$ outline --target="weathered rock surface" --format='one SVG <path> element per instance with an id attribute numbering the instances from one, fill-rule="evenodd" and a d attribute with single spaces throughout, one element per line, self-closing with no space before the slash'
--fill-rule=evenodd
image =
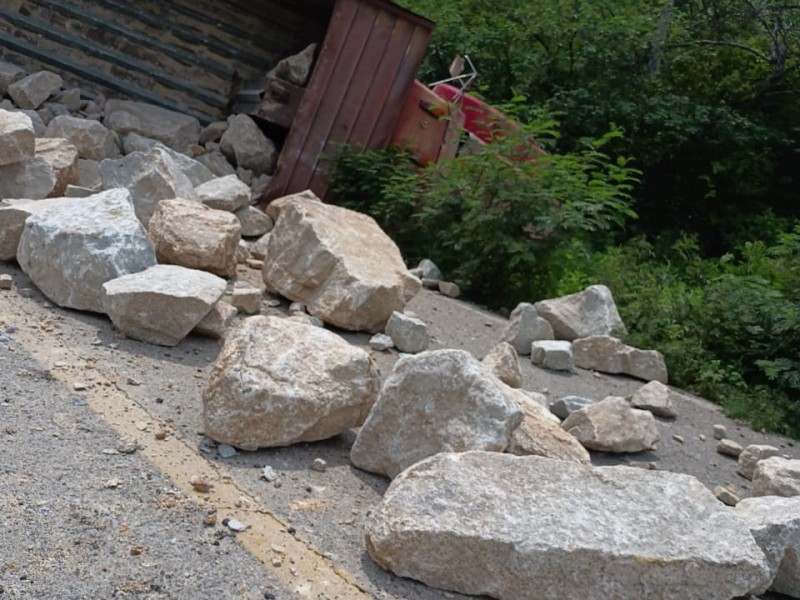
<path id="1" fill-rule="evenodd" d="M 156 264 L 155 252 L 143 228 L 135 216 L 130 194 L 124 189 L 114 189 L 81 199 L 64 199 L 40 212 L 34 212 L 26 221 L 17 252 L 17 259 L 24 272 L 30 276 L 33 282 L 48 298 L 59 306 L 103 313 L 102 284 L 123 275 L 141 271 Z"/>
<path id="2" fill-rule="evenodd" d="M 578 293 L 559 298 L 540 301 L 534 305 L 537 313 L 551 324 L 556 338 L 570 341 L 580 338 L 595 336 L 607 336 L 616 332 L 624 333 L 625 329 L 609 289 L 602 285 L 593 285 Z"/>
<path id="3" fill-rule="evenodd" d="M 574 371 L 573 353 L 570 342 L 557 340 L 544 340 L 542 341 L 536 341 L 531 344 L 531 359 L 533 364 L 547 369 L 559 371 Z"/>
<path id="4" fill-rule="evenodd" d="M 7 200 L 0 204 L 0 261 L 12 260 L 16 258 L 17 250 L 24 228 L 26 219 L 35 212 L 43 210 L 62 199 L 53 199 L 45 200 Z"/>
<path id="5" fill-rule="evenodd" d="M 179 198 L 194 199 L 194 186 L 175 159 L 165 149 L 157 147 L 146 153 L 135 152 L 120 159 L 108 159 L 101 162 L 99 167 L 104 189 L 123 187 L 129 190 L 133 199 L 136 214 L 144 226 L 148 227 L 151 218 L 160 200 Z"/>
<path id="6" fill-rule="evenodd" d="M 49 98 L 59 90 L 63 82 L 61 76 L 49 71 L 40 71 L 14 81 L 7 88 L 7 93 L 18 107 L 24 109 L 36 110 Z"/>
<path id="7" fill-rule="evenodd" d="M 105 126 L 121 135 L 133 133 L 160 141 L 167 146 L 180 152 L 186 152 L 189 146 L 198 142 L 201 128 L 199 122 L 196 118 L 149 104 L 125 100 L 108 100 L 105 105 Z"/>
<path id="8" fill-rule="evenodd" d="M 243 237 L 260 237 L 271 231 L 273 224 L 272 219 L 264 212 L 252 206 L 244 206 L 235 212 L 236 217 L 238 218 L 241 224 Z"/>
<path id="9" fill-rule="evenodd" d="M 119 331 L 131 338 L 164 346 L 175 346 L 198 325 L 222 296 L 226 288 L 225 280 L 206 272 L 170 265 L 156 265 L 141 272 L 129 274 L 107 282 L 103 286 L 103 308 Z"/>
<path id="10" fill-rule="evenodd" d="M 616 338 L 608 336 L 594 336 L 574 340 L 572 347 L 575 366 L 613 374 L 625 374 L 648 381 L 656 381 L 666 384 L 668 380 L 667 371 L 663 356 L 660 352 L 652 350 L 640 350 L 627 345 Z"/>
<path id="11" fill-rule="evenodd" d="M 234 286 L 231 296 L 231 303 L 240 313 L 253 314 L 259 313 L 263 296 L 262 291 L 258 288 L 246 282 L 241 282 L 237 281 Z"/>
<path id="12" fill-rule="evenodd" d="M 534 341 L 543 340 L 554 340 L 554 332 L 549 322 L 539 316 L 533 305 L 529 303 L 520 303 L 512 312 L 509 318 L 510 322 L 503 334 L 502 340 L 510 343 L 519 355 L 529 355 L 531 351 L 531 345 Z"/>
<path id="13" fill-rule="evenodd" d="M 205 433 L 217 441 L 248 450 L 326 439 L 361 424 L 375 401 L 380 383 L 377 368 L 367 353 L 349 344 L 338 336 L 321 328 L 273 317 L 256 316 L 244 320 L 243 324 L 227 334 L 225 343 L 213 368 L 203 397 Z"/>
<path id="14" fill-rule="evenodd" d="M 232 213 L 211 209 L 195 201 L 177 198 L 160 202 L 150 221 L 149 236 L 154 245 L 158 262 L 205 270 L 227 278 L 236 274 L 236 253 L 240 238 L 240 223 Z"/>
<path id="15" fill-rule="evenodd" d="M 220 150 L 233 165 L 252 171 L 256 174 L 269 174 L 273 172 L 277 159 L 278 152 L 273 142 L 266 137 L 256 123 L 248 115 L 232 115 L 228 119 L 229 125 L 222 137 L 220 143 Z"/>
<path id="16" fill-rule="evenodd" d="M 420 290 L 421 282 L 408 273 L 397 246 L 378 226 L 371 217 L 342 208 L 323 204 L 309 192 L 277 199 L 269 205 L 268 213 L 276 223 L 269 235 L 263 274 L 268 291 L 280 294 L 293 301 L 303 302 L 310 313 L 326 322 L 347 330 L 381 331 L 393 312 L 402 310 L 405 305 Z"/>
<path id="17" fill-rule="evenodd" d="M 516 457 L 499 453 L 471 452 L 463 454 L 441 454 L 422 461 L 398 476 L 367 519 L 365 541 L 368 554 L 383 568 L 438 588 L 506 600 L 646 600 L 729 600 L 764 584 L 768 572 L 766 561 L 743 520 L 722 504 L 696 479 L 686 475 L 621 467 L 598 468 L 537 457 Z"/>
<path id="18" fill-rule="evenodd" d="M 591 399 L 575 396 L 567 396 L 556 400 L 549 404 L 549 408 L 552 413 L 561 419 L 567 419 L 569 415 L 576 411 L 596 403 Z"/>
<path id="19" fill-rule="evenodd" d="M 98 161 L 119 156 L 120 148 L 118 137 L 103 125 L 97 121 L 64 115 L 54 118 L 47 126 L 45 134 L 48 137 L 63 138 L 67 139 L 77 148 L 80 158 Z"/>
<path id="20" fill-rule="evenodd" d="M 237 309 L 229 303 L 220 299 L 212 308 L 209 312 L 196 326 L 193 331 L 198 334 L 215 339 L 223 338 L 233 322 L 238 313 Z"/>
<path id="21" fill-rule="evenodd" d="M 673 405 L 670 388 L 658 381 L 651 381 L 641 387 L 628 398 L 631 405 L 634 408 L 646 410 L 657 416 L 665 418 L 674 418 L 678 415 Z"/>
<path id="22" fill-rule="evenodd" d="M 195 194 L 198 200 L 210 208 L 231 212 L 235 212 L 249 203 L 250 199 L 250 188 L 235 175 L 230 175 L 213 179 L 196 187 Z"/>
<path id="23" fill-rule="evenodd" d="M 9 85 L 22 78 L 25 74 L 25 70 L 17 65 L 3 61 L 0 61 L 0 96 L 5 96 Z"/>
<path id="24" fill-rule="evenodd" d="M 55 197 L 64 197 L 67 185 L 78 185 L 80 178 L 78 163 L 78 152 L 76 147 L 66 139 L 60 138 L 37 138 L 35 146 L 37 156 L 45 160 L 51 166 L 55 179 L 54 187 L 48 196 Z"/>
<path id="25" fill-rule="evenodd" d="M 752 484 L 752 496 L 780 496 L 787 497 L 800 496 L 800 459 L 788 459 L 776 456 L 758 461 L 753 475 Z"/>
<path id="26" fill-rule="evenodd" d="M 230 163 L 220 150 L 214 150 L 201 155 L 196 159 L 200 162 L 216 176 L 221 177 L 231 175 L 236 175 L 236 170 Z"/>
<path id="27" fill-rule="evenodd" d="M 57 182 L 56 175 L 51 165 L 42 157 L 37 156 L 22 162 L 0 166 L 0 199 L 17 198 L 36 200 L 46 198 L 52 195 Z"/>
<path id="28" fill-rule="evenodd" d="M 316 48 L 316 44 L 310 44 L 301 52 L 293 56 L 288 57 L 280 61 L 274 69 L 273 74 L 277 77 L 298 86 L 305 86 L 311 73 Z"/>
<path id="29" fill-rule="evenodd" d="M 574 412 L 562 423 L 562 427 L 581 442 L 588 449 L 607 452 L 637 452 L 653 449 L 661 437 L 653 415 L 649 412 L 632 408 L 624 398 L 616 397 L 608 397 L 601 401 Z"/>
<path id="30" fill-rule="evenodd" d="M 738 458 L 738 463 L 737 472 L 746 479 L 751 481 L 757 464 L 760 460 L 780 455 L 780 450 L 776 447 L 768 445 L 759 445 L 753 444 L 746 447 L 741 453 Z"/>
<path id="31" fill-rule="evenodd" d="M 429 344 L 429 337 L 426 324 L 421 320 L 408 315 L 395 311 L 390 317 L 385 328 L 385 332 L 391 339 L 399 351 L 412 354 L 421 352 L 427 349 Z"/>
<path id="32" fill-rule="evenodd" d="M 32 159 L 35 154 L 35 134 L 31 119 L 26 115 L 20 112 L 0 110 L 0 166 L 9 165 Z"/>
<path id="33" fill-rule="evenodd" d="M 770 569 L 772 582 L 770 589 L 790 597 L 800 598 L 800 497 L 786 498 L 768 496 L 743 500 L 736 505 L 736 514 L 747 523 L 755 540 L 765 555 Z"/>
<path id="34" fill-rule="evenodd" d="M 394 477 L 405 468 L 424 458 L 440 452 L 454 451 L 459 452 L 474 449 L 502 452 L 508 447 L 513 432 L 523 420 L 523 412 L 507 395 L 508 388 L 493 376 L 469 353 L 461 350 L 435 350 L 401 358 L 385 382 L 375 404 L 360 431 L 351 451 L 351 460 L 354 465 L 365 470 Z"/>
<path id="35" fill-rule="evenodd" d="M 591 460 L 589 453 L 576 438 L 565 431 L 545 406 L 527 396 L 524 392 L 509 388 L 507 392 L 509 398 L 523 410 L 524 416 L 522 422 L 514 431 L 507 452 L 518 455 L 531 455 L 586 464 L 590 464 Z"/>
<path id="36" fill-rule="evenodd" d="M 723 438 L 718 442 L 716 451 L 720 454 L 737 458 L 741 455 L 743 449 L 741 445 L 734 441 L 726 438 Z"/>
<path id="37" fill-rule="evenodd" d="M 499 379 L 504 383 L 513 388 L 517 388 L 521 387 L 522 379 L 517 352 L 512 345 L 506 342 L 501 342 L 494 347 L 482 360 L 482 364 Z"/>

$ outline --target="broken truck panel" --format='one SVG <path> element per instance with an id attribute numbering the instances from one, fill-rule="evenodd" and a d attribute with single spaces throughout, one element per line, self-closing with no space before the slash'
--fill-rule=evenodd
<path id="1" fill-rule="evenodd" d="M 296 114 L 278 162 L 277 170 L 262 200 L 262 207 L 275 198 L 307 189 L 324 198 L 327 191 L 327 172 L 330 166 L 325 160 L 337 144 L 350 144 L 369 149 L 385 148 L 389 142 L 430 39 L 433 23 L 386 0 L 338 0 L 312 76 Z"/>

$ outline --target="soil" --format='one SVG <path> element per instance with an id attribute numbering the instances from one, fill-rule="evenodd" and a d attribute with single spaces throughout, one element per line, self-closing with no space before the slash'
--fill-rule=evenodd
<path id="1" fill-rule="evenodd" d="M 352 468 L 347 455 L 356 435 L 353 430 L 327 441 L 221 457 L 217 445 L 203 434 L 201 393 L 221 343 L 192 335 L 175 348 L 158 347 L 120 337 L 105 316 L 55 308 L 13 263 L 0 263 L 0 272 L 13 275 L 14 289 L 0 292 L 0 334 L 10 338 L 0 342 L 0 568 L 0 598 L 82 599 L 111 598 L 173 599 L 218 598 L 365 598 L 430 600 L 467 597 L 444 592 L 384 572 L 370 560 L 363 547 L 363 520 L 388 486 L 388 479 Z M 751 485 L 736 473 L 736 460 L 716 453 L 713 425 L 725 424 L 730 438 L 742 445 L 773 444 L 789 457 L 800 458 L 800 449 L 793 440 L 752 430 L 744 424 L 727 419 L 716 405 L 686 393 L 677 401 L 678 418 L 659 421 L 662 439 L 656 451 L 630 455 L 592 454 L 595 465 L 624 464 L 693 474 L 709 487 L 733 484 L 745 498 Z M 482 358 L 500 339 L 507 320 L 468 304 L 423 290 L 407 308 L 428 323 L 433 348 L 462 348 Z M 540 392 L 553 399 L 572 394 L 596 399 L 630 394 L 645 382 L 581 370 L 570 375 L 539 369 L 522 356 L 523 389 Z M 370 351 L 365 334 L 340 332 L 348 341 L 369 350 L 385 376 L 397 359 L 396 353 Z M 114 451 L 121 438 L 132 438 L 140 448 L 130 455 Z M 202 474 L 213 484 L 210 494 L 196 490 L 189 480 Z M 227 517 L 243 522 L 249 529 L 238 534 L 222 523 Z M 278 482 L 267 482 L 261 475 L 267 465 L 278 474 Z M 263 311 L 268 314 L 286 314 L 288 303 Z M 311 469 L 318 457 L 328 463 L 325 472 Z"/>

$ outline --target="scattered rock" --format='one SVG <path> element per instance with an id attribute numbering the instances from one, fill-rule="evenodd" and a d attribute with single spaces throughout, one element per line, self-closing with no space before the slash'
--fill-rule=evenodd
<path id="1" fill-rule="evenodd" d="M 780 496 L 787 497 L 800 496 L 800 459 L 789 459 L 775 456 L 759 461 L 756 465 L 752 480 L 752 496 Z"/>
<path id="2" fill-rule="evenodd" d="M 211 123 L 202 129 L 199 138 L 198 143 L 204 146 L 210 142 L 219 142 L 228 125 L 227 121 L 216 121 Z"/>
<path id="3" fill-rule="evenodd" d="M 521 387 L 522 381 L 522 376 L 517 353 L 512 345 L 506 342 L 501 342 L 494 347 L 484 358 L 482 364 L 501 381 L 513 388 L 517 388 Z"/>
<path id="4" fill-rule="evenodd" d="M 236 175 L 236 169 L 229 163 L 227 158 L 218 150 L 207 152 L 197 157 L 198 162 L 202 163 L 208 170 L 218 177 L 222 177 L 232 175 Z"/>
<path id="5" fill-rule="evenodd" d="M 205 433 L 213 439 L 247 450 L 325 439 L 362 424 L 378 393 L 379 375 L 373 361 L 366 352 L 349 344 L 338 336 L 324 329 L 274 317 L 255 316 L 247 319 L 229 334 L 213 368 L 203 396 Z"/>
<path id="6" fill-rule="evenodd" d="M 454 283 L 450 282 L 442 281 L 438 281 L 438 291 L 442 294 L 448 297 L 453 298 L 458 298 L 460 295 L 460 289 L 458 285 Z"/>
<path id="7" fill-rule="evenodd" d="M 242 236 L 247 237 L 255 237 L 262 236 L 270 231 L 273 226 L 273 221 L 266 213 L 252 206 L 244 206 L 236 211 L 235 214 L 242 226 Z"/>
<path id="8" fill-rule="evenodd" d="M 273 467 L 269 466 L 265 466 L 262 470 L 262 478 L 269 482 L 273 482 L 277 480 L 278 476 Z"/>
<path id="9" fill-rule="evenodd" d="M 572 344 L 567 341 L 544 340 L 542 341 L 534 341 L 531 346 L 531 359 L 533 364 L 547 369 L 559 371 L 574 371 Z"/>
<path id="10" fill-rule="evenodd" d="M 50 71 L 39 71 L 15 81 L 8 86 L 6 91 L 9 97 L 13 100 L 15 105 L 23 109 L 36 110 L 62 87 L 63 81 L 62 77 Z"/>
<path id="11" fill-rule="evenodd" d="M 273 172 L 277 161 L 278 152 L 273 142 L 266 137 L 256 123 L 248 115 L 241 114 L 228 117 L 228 127 L 220 140 L 220 150 L 233 165 L 250 170 L 257 174 L 269 174 Z"/>
<path id="12" fill-rule="evenodd" d="M 54 118 L 46 127 L 45 137 L 65 138 L 76 147 L 80 158 L 97 161 L 120 156 L 120 146 L 118 137 L 103 125 L 97 121 L 64 115 Z"/>
<path id="13" fill-rule="evenodd" d="M 301 52 L 295 55 L 286 58 L 280 61 L 271 73 L 274 76 L 301 87 L 305 86 L 309 78 L 314 60 L 316 45 L 312 43 Z"/>
<path id="14" fill-rule="evenodd" d="M 222 443 L 217 446 L 217 452 L 220 458 L 225 459 L 229 459 L 234 457 L 238 455 L 238 451 L 231 445 Z"/>
<path id="15" fill-rule="evenodd" d="M 311 466 L 312 470 L 320 472 L 325 472 L 327 469 L 327 463 L 324 459 L 316 458 L 313 462 Z"/>
<path id="16" fill-rule="evenodd" d="M 233 277 L 236 273 L 236 253 L 240 239 L 240 226 L 238 220 L 228 212 L 210 209 L 196 201 L 179 199 L 160 201 L 149 223 L 149 236 L 154 245 L 157 257 L 159 262 L 208 271 L 223 277 Z"/>
<path id="17" fill-rule="evenodd" d="M 49 195 L 53 197 L 64 197 L 67 185 L 74 185 L 79 182 L 78 151 L 68 140 L 60 138 L 38 138 L 35 143 L 37 156 L 43 159 L 51 166 L 55 179 L 53 188 Z"/>
<path id="18" fill-rule="evenodd" d="M 142 272 L 125 275 L 103 284 L 103 307 L 116 327 L 128 337 L 155 344 L 167 346 L 175 346 L 194 329 L 222 296 L 227 285 L 224 280 L 209 273 L 173 265 L 156 265 Z"/>
<path id="19" fill-rule="evenodd" d="M 40 212 L 34 212 L 27 220 L 19 243 L 17 259 L 23 270 L 49 299 L 59 306 L 104 313 L 102 284 L 126 274 L 139 272 L 156 264 L 155 251 L 135 215 L 130 195 L 126 190 L 114 189 L 86 198 L 61 200 Z"/>
<path id="20" fill-rule="evenodd" d="M 44 210 L 55 203 L 60 203 L 62 199 L 50 199 L 48 200 L 7 200 L 0 204 L 0 260 L 12 260 L 16 258 L 17 250 L 27 218 L 32 214 Z"/>
<path id="21" fill-rule="evenodd" d="M 741 500 L 740 496 L 728 486 L 718 486 L 714 488 L 714 493 L 715 497 L 727 506 L 736 506 Z"/>
<path id="22" fill-rule="evenodd" d="M 410 271 L 412 274 L 420 279 L 427 279 L 439 281 L 445 279 L 441 271 L 435 263 L 429 259 L 422 259 L 416 268 Z"/>
<path id="23" fill-rule="evenodd" d="M 519 355 L 529 355 L 531 351 L 531 345 L 534 341 L 555 339 L 552 327 L 546 320 L 539 316 L 532 304 L 526 303 L 521 303 L 511 312 L 510 321 L 501 339 L 510 343 Z"/>
<path id="24" fill-rule="evenodd" d="M 729 439 L 723 439 L 718 442 L 716 451 L 720 454 L 737 458 L 739 457 L 743 450 L 741 445 L 734 441 Z"/>
<path id="25" fill-rule="evenodd" d="M 231 303 L 240 313 L 244 313 L 252 315 L 260 313 L 260 311 L 263 294 L 261 290 L 245 282 L 241 282 L 237 281 L 234 286 L 231 297 Z"/>
<path id="26" fill-rule="evenodd" d="M 117 440 L 115 447 L 116 452 L 120 454 L 132 454 L 136 452 L 140 449 L 139 443 L 135 440 L 131 438 L 126 437 L 122 437 Z"/>
<path id="27" fill-rule="evenodd" d="M 195 475 L 190 478 L 190 484 L 194 490 L 200 493 L 206 494 L 210 492 L 213 487 L 212 483 L 206 475 Z"/>
<path id="28" fill-rule="evenodd" d="M 7 274 L 0 274 L 0 290 L 11 290 L 13 285 L 13 279 L 11 275 Z"/>
<path id="29" fill-rule="evenodd" d="M 217 339 L 223 338 L 225 334 L 238 313 L 237 309 L 229 303 L 221 300 L 214 305 L 211 310 L 197 325 L 193 331 L 198 334 Z"/>
<path id="30" fill-rule="evenodd" d="M 598 598 L 637 600 L 648 598 L 680 598 L 684 600 L 724 600 L 747 593 L 765 583 L 768 573 L 766 561 L 744 522 L 723 505 L 695 478 L 680 474 L 623 467 L 598 468 L 537 457 L 520 457 L 484 452 L 442 453 L 420 462 L 398 476 L 367 519 L 365 541 L 368 554 L 383 568 L 438 588 L 473 595 L 486 595 L 503 600 L 533 599 L 584 600 Z"/>
<path id="31" fill-rule="evenodd" d="M 737 472 L 743 477 L 749 480 L 752 479 L 757 463 L 761 460 L 775 456 L 780 455 L 780 450 L 774 446 L 766 445 L 757 445 L 753 444 L 746 447 L 741 453 L 738 458 L 738 465 Z"/>
<path id="32" fill-rule="evenodd" d="M 390 338 L 399 351 L 411 354 L 415 354 L 426 350 L 429 344 L 429 338 L 426 324 L 422 321 L 399 312 L 393 312 L 386 325 L 385 332 Z"/>
<path id="33" fill-rule="evenodd" d="M 663 356 L 660 352 L 652 350 L 648 351 L 637 349 L 626 345 L 616 338 L 607 336 L 594 336 L 575 340 L 572 345 L 575 366 L 582 368 L 615 374 L 625 374 L 648 381 L 656 381 L 666 384 L 668 379 L 666 367 Z"/>
<path id="34" fill-rule="evenodd" d="M 40 156 L 35 156 L 34 158 L 20 162 L 3 166 L 0 166 L 0 199 L 9 198 L 18 198 L 34 200 L 43 199 L 52 196 L 57 183 L 56 175 L 52 167 L 47 160 Z"/>
<path id="35" fill-rule="evenodd" d="M 412 464 L 428 456 L 441 452 L 476 449 L 503 452 L 509 445 L 512 434 L 522 421 L 524 412 L 507 396 L 507 387 L 494 377 L 469 353 L 461 350 L 435 350 L 401 358 L 383 385 L 377 401 L 359 432 L 351 451 L 351 461 L 359 468 L 393 477 Z"/>
<path id="36" fill-rule="evenodd" d="M 770 496 L 742 500 L 736 507 L 736 514 L 747 523 L 754 538 L 766 557 L 771 574 L 770 590 L 796 598 L 800 598 L 800 497 L 786 498 Z"/>
<path id="37" fill-rule="evenodd" d="M 594 404 L 596 402 L 591 399 L 575 396 L 567 396 L 554 401 L 549 406 L 549 410 L 555 415 L 561 419 L 566 419 L 574 412 Z"/>
<path id="38" fill-rule="evenodd" d="M 0 110 L 0 166 L 15 164 L 32 159 L 35 154 L 35 134 L 31 119 L 23 113 Z"/>
<path id="39" fill-rule="evenodd" d="M 721 440 L 727 438 L 727 430 L 725 426 L 720 424 L 715 424 L 713 427 L 713 437 L 718 440 Z"/>
<path id="40" fill-rule="evenodd" d="M 629 397 L 627 398 L 633 408 L 647 410 L 657 416 L 665 418 L 673 418 L 677 417 L 677 413 L 672 402 L 670 389 L 665 385 L 658 381 L 651 381 L 641 387 Z"/>
<path id="41" fill-rule="evenodd" d="M 210 208 L 233 213 L 250 203 L 250 189 L 235 174 L 222 177 L 215 178 L 194 188 L 195 195 L 198 200 Z"/>
<path id="42" fill-rule="evenodd" d="M 379 333 L 372 336 L 369 341 L 369 346 L 373 349 L 379 351 L 385 351 L 389 350 L 394 347 L 394 343 L 391 337 L 384 334 Z"/>
<path id="43" fill-rule="evenodd" d="M 269 235 L 263 274 L 268 291 L 280 294 L 291 300 L 305 303 L 310 314 L 342 329 L 380 332 L 394 311 L 401 311 L 405 305 L 420 289 L 420 281 L 408 273 L 397 246 L 378 226 L 371 217 L 342 208 L 323 204 L 310 191 L 272 201 L 267 209 L 275 224 Z"/>
<path id="44" fill-rule="evenodd" d="M 593 285 L 578 293 L 558 298 L 537 302 L 534 306 L 537 313 L 550 323 L 557 339 L 572 341 L 577 339 L 598 336 L 609 336 L 615 333 L 625 334 L 625 327 L 619 315 L 610 290 L 604 285 Z"/>
<path id="45" fill-rule="evenodd" d="M 189 147 L 198 141 L 201 128 L 197 118 L 149 104 L 125 100 L 108 100 L 105 105 L 105 126 L 122 136 L 129 133 L 133 133 L 160 141 L 167 146 L 180 152 L 188 152 Z"/>
<path id="46" fill-rule="evenodd" d="M 576 438 L 588 449 L 607 452 L 632 453 L 653 449 L 659 440 L 660 435 L 653 415 L 646 411 L 633 409 L 623 397 L 608 397 L 601 401 L 574 412 L 562 423 L 562 427 Z"/>
<path id="47" fill-rule="evenodd" d="M 224 523 L 231 531 L 238 532 L 242 532 L 249 528 L 248 526 L 237 520 L 233 519 L 225 519 Z"/>
<path id="48" fill-rule="evenodd" d="M 0 61 L 0 96 L 5 96 L 7 92 L 8 86 L 22 78 L 25 74 L 25 70 L 18 66 L 8 62 Z"/>

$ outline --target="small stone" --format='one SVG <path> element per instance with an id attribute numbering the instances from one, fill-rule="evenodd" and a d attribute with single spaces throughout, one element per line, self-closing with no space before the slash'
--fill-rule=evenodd
<path id="1" fill-rule="evenodd" d="M 157 431 L 154 434 L 155 439 L 161 441 L 165 440 L 168 434 L 166 430 L 161 429 Z"/>
<path id="2" fill-rule="evenodd" d="M 373 349 L 379 351 L 387 351 L 394 347 L 394 343 L 392 340 L 392 338 L 384 334 L 379 333 L 371 337 L 369 341 L 369 346 Z"/>
<path id="3" fill-rule="evenodd" d="M 300 313 L 304 314 L 307 313 L 306 305 L 302 303 L 298 302 L 292 302 L 288 309 L 290 314 L 296 313 Z"/>
<path id="4" fill-rule="evenodd" d="M 121 484 L 122 483 L 120 479 L 116 478 L 106 480 L 103 484 L 104 489 L 114 489 L 118 488 Z"/>
<path id="5" fill-rule="evenodd" d="M 0 290 L 11 290 L 13 283 L 13 279 L 11 275 L 7 274 L 0 274 Z"/>
<path id="6" fill-rule="evenodd" d="M 208 527 L 212 527 L 216 525 L 217 523 L 217 519 L 216 514 L 208 514 L 204 516 L 202 521 L 204 525 Z"/>
<path id="7" fill-rule="evenodd" d="M 727 438 L 727 430 L 725 426 L 720 424 L 715 424 L 713 427 L 713 437 L 718 440 L 722 440 Z"/>
<path id="8" fill-rule="evenodd" d="M 274 557 L 271 559 L 271 563 L 273 567 L 281 567 L 283 563 L 282 559 L 279 557 Z"/>
<path id="9" fill-rule="evenodd" d="M 737 473 L 751 481 L 758 462 L 762 460 L 780 455 L 780 450 L 776 447 L 768 445 L 761 445 L 753 444 L 746 447 L 739 456 Z"/>
<path id="10" fill-rule="evenodd" d="M 116 451 L 121 454 L 132 454 L 136 452 L 140 447 L 137 441 L 130 438 L 123 437 L 118 440 L 115 447 Z"/>
<path id="11" fill-rule="evenodd" d="M 386 325 L 385 332 L 392 340 L 400 351 L 411 354 L 415 354 L 426 350 L 429 343 L 429 337 L 426 324 L 422 321 L 397 311 L 393 312 Z"/>
<path id="12" fill-rule="evenodd" d="M 221 458 L 226 459 L 231 458 L 237 455 L 238 451 L 233 447 L 227 444 L 220 444 L 217 449 L 218 454 Z"/>
<path id="13" fill-rule="evenodd" d="M 739 503 L 741 499 L 738 494 L 733 491 L 729 486 L 718 486 L 714 488 L 714 495 L 722 502 L 728 506 L 735 506 Z"/>
<path id="14" fill-rule="evenodd" d="M 531 359 L 532 363 L 546 369 L 558 371 L 566 371 L 571 372 L 575 371 L 573 360 L 572 344 L 568 341 L 538 340 L 531 343 Z"/>
<path id="15" fill-rule="evenodd" d="M 210 492 L 213 486 L 206 475 L 195 475 L 190 478 L 190 483 L 195 491 L 206 494 Z"/>
<path id="16" fill-rule="evenodd" d="M 699 440 L 702 441 L 706 441 L 706 436 L 704 434 L 700 434 L 699 436 Z"/>
<path id="17" fill-rule="evenodd" d="M 230 303 L 240 312 L 248 314 L 256 314 L 260 311 L 263 294 L 260 289 L 244 282 L 236 282 L 232 294 Z"/>
<path id="18" fill-rule="evenodd" d="M 130 555 L 133 556 L 138 556 L 142 554 L 146 551 L 146 548 L 142 546 L 135 546 L 130 549 Z"/>
<path id="19" fill-rule="evenodd" d="M 258 270 L 260 271 L 264 265 L 264 261 L 262 260 L 252 258 L 248 258 L 245 264 L 251 269 Z"/>
<path id="20" fill-rule="evenodd" d="M 89 386 L 86 382 L 82 382 L 81 381 L 77 382 L 73 382 L 73 390 L 76 391 L 83 391 L 87 390 Z"/>
<path id="21" fill-rule="evenodd" d="M 262 478 L 269 482 L 273 482 L 277 480 L 278 476 L 274 469 L 270 466 L 265 466 L 262 470 Z"/>
<path id="22" fill-rule="evenodd" d="M 231 531 L 238 532 L 243 532 L 249 527 L 236 519 L 227 519 L 225 524 Z"/>
<path id="23" fill-rule="evenodd" d="M 440 293 L 444 295 L 452 298 L 456 298 L 460 296 L 460 289 L 458 285 L 451 282 L 439 281 L 438 285 L 438 289 Z"/>
<path id="24" fill-rule="evenodd" d="M 324 472 L 327 470 L 327 463 L 324 459 L 316 458 L 313 462 L 311 467 L 313 471 Z"/>
<path id="25" fill-rule="evenodd" d="M 719 441 L 717 448 L 717 452 L 720 454 L 737 458 L 739 457 L 743 450 L 741 445 L 732 440 L 726 438 Z"/>
<path id="26" fill-rule="evenodd" d="M 675 433 L 672 437 L 675 441 L 682 444 L 685 441 L 683 436 L 676 434 Z"/>

